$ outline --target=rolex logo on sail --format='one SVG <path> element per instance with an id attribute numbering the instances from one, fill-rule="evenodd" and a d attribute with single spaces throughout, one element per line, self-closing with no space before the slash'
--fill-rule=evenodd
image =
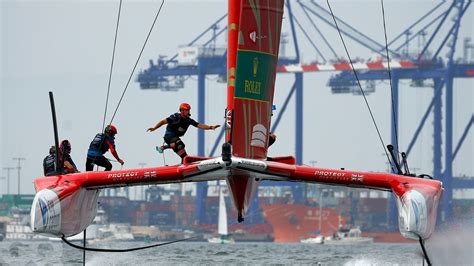
<path id="1" fill-rule="evenodd" d="M 245 91 L 246 93 L 257 94 L 261 94 L 261 82 L 259 81 L 249 80 L 245 80 Z M 258 57 L 254 57 L 254 58 L 252 61 L 253 65 L 252 72 L 254 78 L 257 78 L 258 69 L 259 61 Z"/>
<path id="2" fill-rule="evenodd" d="M 250 80 L 245 80 L 245 93 L 257 94 L 261 94 L 261 82 Z"/>
<path id="3" fill-rule="evenodd" d="M 269 101 L 271 96 L 271 95 L 268 91 L 274 88 L 269 88 L 269 84 L 274 81 L 268 77 L 273 70 L 269 67 L 274 60 L 273 56 L 264 52 L 242 50 L 238 50 L 238 58 L 236 72 L 236 82 L 234 94 L 234 97 L 239 98 L 243 98 L 264 101 Z"/>
<path id="4" fill-rule="evenodd" d="M 257 76 L 258 67 L 259 61 L 258 57 L 255 57 L 253 60 L 253 75 L 255 79 Z"/>

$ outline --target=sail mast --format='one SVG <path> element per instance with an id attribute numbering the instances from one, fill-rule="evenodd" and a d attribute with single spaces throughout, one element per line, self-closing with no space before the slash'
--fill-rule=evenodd
<path id="1" fill-rule="evenodd" d="M 232 117 L 231 117 L 234 106 L 234 94 L 236 67 L 236 56 L 238 44 L 239 25 L 240 21 L 241 0 L 228 0 L 228 36 L 227 59 L 227 98 L 226 121 L 226 142 L 230 142 L 231 138 L 231 129 Z"/>

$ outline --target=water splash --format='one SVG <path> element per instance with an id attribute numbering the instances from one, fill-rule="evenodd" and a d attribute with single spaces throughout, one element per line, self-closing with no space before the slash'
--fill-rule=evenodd
<path id="1" fill-rule="evenodd" d="M 349 261 L 344 264 L 344 266 L 357 266 L 374 265 L 382 265 L 382 262 L 378 261 L 374 259 L 368 259 L 364 258 L 366 259 L 354 259 Z"/>
<path id="2" fill-rule="evenodd" d="M 426 242 L 426 246 L 429 257 L 434 265 L 471 265 L 474 260 L 474 218 L 460 222 L 450 226 L 449 228 L 443 228 L 435 232 Z"/>

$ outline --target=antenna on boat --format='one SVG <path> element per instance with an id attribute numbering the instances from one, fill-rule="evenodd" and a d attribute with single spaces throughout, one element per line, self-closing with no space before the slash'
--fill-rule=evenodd
<path id="1" fill-rule="evenodd" d="M 393 163 L 395 166 L 397 170 L 397 174 L 402 175 L 403 173 L 401 169 L 400 165 L 397 159 L 399 157 L 395 155 L 395 154 L 393 145 L 389 144 L 388 146 L 387 144 L 387 148 L 392 158 Z"/>
<path id="2" fill-rule="evenodd" d="M 404 166 L 405 171 L 405 175 L 410 175 L 409 167 L 408 166 L 407 161 L 407 157 L 405 152 L 403 152 L 401 153 L 402 157 L 402 163 Z"/>

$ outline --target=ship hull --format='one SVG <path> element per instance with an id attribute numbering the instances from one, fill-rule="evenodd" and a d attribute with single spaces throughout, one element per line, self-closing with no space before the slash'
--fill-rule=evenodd
<path id="1" fill-rule="evenodd" d="M 275 242 L 299 242 L 303 239 L 314 237 L 314 233 L 319 230 L 321 235 L 327 236 L 332 235 L 340 226 L 345 224 L 345 219 L 339 216 L 337 210 L 329 208 L 321 208 L 321 228 L 319 228 L 320 208 L 316 206 L 315 207 L 307 206 L 303 204 L 262 204 L 261 207 L 266 221 L 273 227 L 274 239 Z"/>

